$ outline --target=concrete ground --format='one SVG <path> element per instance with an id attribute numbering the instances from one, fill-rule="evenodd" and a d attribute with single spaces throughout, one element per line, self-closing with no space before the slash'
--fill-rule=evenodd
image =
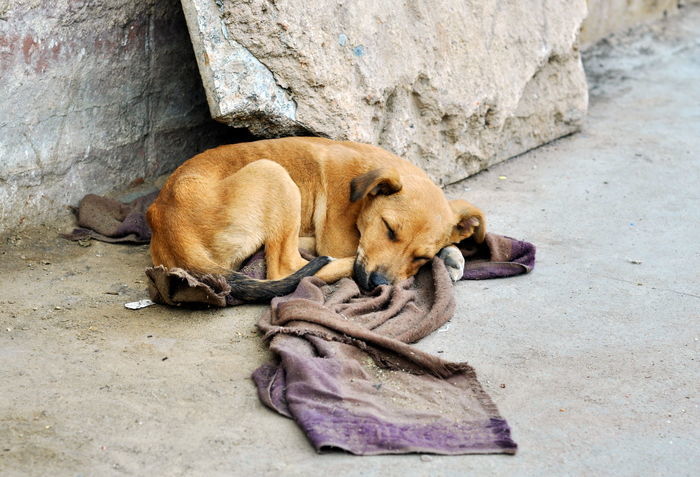
<path id="1" fill-rule="evenodd" d="M 254 326 L 262 307 L 248 306 L 212 311 L 187 311 L 156 306 L 137 311 L 126 310 L 122 304 L 145 296 L 143 268 L 148 265 L 147 248 L 93 243 L 88 248 L 56 238 L 56 227 L 3 238 L 0 260 L 0 475 L 325 475 L 534 475 L 696 475 L 700 466 L 699 402 L 700 262 L 700 10 L 696 6 L 667 22 L 597 47 L 585 60 L 592 82 L 590 115 L 582 132 L 505 163 L 448 189 L 451 196 L 463 196 L 486 208 L 492 230 L 534 242 L 538 247 L 538 264 L 531 275 L 501 280 L 457 284 L 458 309 L 450 324 L 416 345 L 451 360 L 470 362 L 510 425 L 520 447 L 517 456 L 395 456 L 357 457 L 341 453 L 315 454 L 295 424 L 259 404 L 249 374 L 270 357 Z"/>

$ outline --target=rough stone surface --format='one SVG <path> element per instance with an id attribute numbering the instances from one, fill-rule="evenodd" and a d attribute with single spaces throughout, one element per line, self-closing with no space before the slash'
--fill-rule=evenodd
<path id="1" fill-rule="evenodd" d="M 57 0 L 53 2 L 11 0 L 0 4 L 0 186 L 0 233 L 68 215 L 65 205 L 74 204 L 87 192 L 104 193 L 112 189 L 122 188 L 131 181 L 169 171 L 189 156 L 208 146 L 231 140 L 231 131 L 210 119 L 183 15 L 177 0 L 124 0 L 105 2 Z"/>
<path id="2" fill-rule="evenodd" d="M 245 126 L 262 135 L 282 135 L 306 131 L 320 135 L 379 144 L 425 168 L 438 182 L 454 182 L 491 164 L 577 130 L 587 107 L 587 88 L 575 40 L 586 12 L 585 2 L 514 1 L 460 2 L 453 0 L 416 0 L 391 7 L 377 1 L 341 1 L 328 3 L 261 0 L 236 1 L 182 0 L 213 116 L 234 126 Z"/>

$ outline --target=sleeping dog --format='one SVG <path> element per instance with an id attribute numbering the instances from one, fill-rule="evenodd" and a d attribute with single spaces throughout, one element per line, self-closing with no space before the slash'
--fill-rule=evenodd
<path id="1" fill-rule="evenodd" d="M 344 277 L 353 277 L 366 290 L 412 277 L 421 266 L 440 253 L 457 277 L 464 263 L 459 250 L 451 246 L 470 236 L 478 243 L 484 241 L 486 226 L 483 212 L 464 200 L 449 200 L 421 169 L 381 148 L 365 144 L 306 137 L 292 137 L 223 146 L 208 150 L 186 161 L 172 174 L 146 214 L 152 231 L 151 254 L 154 265 L 182 268 L 194 274 L 223 274 L 228 276 L 235 295 L 253 301 L 264 300 L 291 292 L 302 277 L 313 274 L 330 283 Z M 247 279 L 236 271 L 243 261 L 264 246 L 268 280 Z M 321 255 L 309 262 L 300 256 L 299 247 Z"/>

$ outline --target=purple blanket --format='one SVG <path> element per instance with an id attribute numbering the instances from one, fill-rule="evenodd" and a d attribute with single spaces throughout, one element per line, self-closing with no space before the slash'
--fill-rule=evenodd
<path id="1" fill-rule="evenodd" d="M 442 261 L 435 259 L 431 269 L 424 269 L 416 279 L 395 287 L 384 287 L 368 300 L 351 280 L 345 278 L 332 287 L 315 278 L 304 279 L 293 295 L 275 299 L 259 323 L 279 361 L 261 367 L 253 375 L 261 400 L 272 409 L 296 421 L 317 450 L 340 449 L 359 455 L 415 452 L 445 454 L 489 453 L 515 453 L 516 445 L 511 438 L 509 427 L 479 383 L 473 370 L 468 364 L 448 362 L 418 350 L 407 344 L 435 330 L 450 318 L 455 307 L 450 280 Z"/>
<path id="2" fill-rule="evenodd" d="M 479 383 L 473 369 L 467 363 L 451 363 L 420 351 L 409 345 L 436 330 L 452 317 L 455 307 L 453 287 L 443 261 L 437 258 L 415 277 L 392 286 L 381 286 L 369 294 L 361 292 L 353 280 L 347 279 L 329 285 L 314 277 L 305 278 L 293 294 L 274 299 L 258 323 L 277 358 L 275 362 L 263 366 L 253 373 L 260 399 L 273 410 L 296 421 L 317 450 L 336 448 L 362 455 L 419 452 L 444 454 L 493 453 L 515 453 L 516 445 L 510 437 L 509 427 Z M 183 270 L 155 267 L 147 269 L 152 300 L 173 305 L 192 305 L 229 306 L 237 303 L 224 279 L 216 276 L 194 277 Z M 464 279 L 508 277 L 529 272 L 534 265 L 535 247 L 528 243 L 489 233 L 484 244 L 479 245 L 466 241 L 459 245 L 467 259 Z M 242 271 L 257 277 L 264 276 L 263 256 L 259 253 Z"/>
<path id="3" fill-rule="evenodd" d="M 329 285 L 314 277 L 305 278 L 293 294 L 274 299 L 258 324 L 276 357 L 275 362 L 260 367 L 253 375 L 261 401 L 275 411 L 296 421 L 317 450 L 338 449 L 361 455 L 416 452 L 444 454 L 495 453 L 514 454 L 517 447 L 511 437 L 508 425 L 480 384 L 473 369 L 466 363 L 452 363 L 420 351 L 409 345 L 436 330 L 451 318 L 455 307 L 453 287 L 443 261 L 436 258 L 413 278 L 392 286 L 381 286 L 369 294 L 361 292 L 350 278 Z M 150 266 L 146 271 L 149 281 L 149 293 L 154 301 L 170 305 L 225 307 L 240 303 L 222 276 L 193 276 L 184 270 Z M 535 248 L 532 244 L 493 234 L 487 234 L 486 241 L 479 245 L 467 240 L 458 245 L 467 260 L 463 277 L 468 280 L 507 277 L 529 272 L 535 264 Z M 99 226 L 95 232 L 78 231 L 69 238 L 77 239 L 88 235 L 99 240 L 146 242 L 150 236 L 143 217 L 147 199 L 122 205 L 93 196 L 81 203 L 83 227 Z M 260 253 L 250 259 L 243 272 L 257 278 L 265 277 L 264 256 Z"/>
<path id="4" fill-rule="evenodd" d="M 63 235 L 63 237 L 72 240 L 83 240 L 91 238 L 110 243 L 135 243 L 140 244 L 150 242 L 151 232 L 145 217 L 145 213 L 148 207 L 157 197 L 158 192 L 153 192 L 127 203 L 123 203 L 109 198 L 92 194 L 88 194 L 80 201 L 79 205 L 75 210 L 79 228 L 74 229 L 72 233 Z"/>

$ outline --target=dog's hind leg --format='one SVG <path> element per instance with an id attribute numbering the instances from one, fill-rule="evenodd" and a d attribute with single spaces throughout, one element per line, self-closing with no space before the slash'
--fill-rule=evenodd
<path id="1" fill-rule="evenodd" d="M 219 183 L 222 196 L 221 207 L 225 207 L 227 218 L 227 225 L 217 237 L 216 243 L 219 256 L 228 256 L 233 269 L 243 260 L 264 244 L 268 279 L 277 280 L 292 274 L 308 263 L 299 253 L 299 237 L 301 217 L 301 195 L 297 186 L 283 167 L 272 161 L 262 159 L 251 163 Z"/>

